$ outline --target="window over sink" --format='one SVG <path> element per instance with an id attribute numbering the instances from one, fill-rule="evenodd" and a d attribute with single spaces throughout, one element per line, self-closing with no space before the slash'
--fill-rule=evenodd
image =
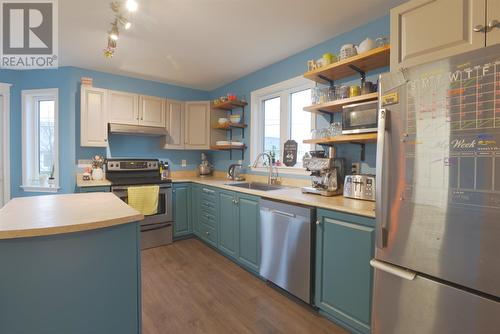
<path id="1" fill-rule="evenodd" d="M 22 112 L 23 132 L 22 137 L 23 167 L 23 183 L 22 187 L 25 191 L 48 192 L 54 192 L 58 190 L 59 181 L 58 146 L 58 89 L 44 89 L 40 90 L 22 90 Z"/>
<path id="2" fill-rule="evenodd" d="M 304 111 L 303 108 L 311 104 L 311 93 L 314 83 L 302 77 L 298 77 L 267 87 L 251 92 L 251 136 L 250 159 L 254 161 L 259 153 L 266 152 L 274 155 L 275 161 L 282 161 L 282 150 L 285 142 L 290 139 L 295 140 L 298 144 L 297 163 L 294 167 L 278 166 L 280 173 L 293 173 L 303 174 L 305 170 L 302 166 L 302 158 L 304 154 L 312 149 L 311 145 L 303 144 L 303 140 L 310 137 L 311 130 L 316 127 L 316 118 L 314 114 Z"/>

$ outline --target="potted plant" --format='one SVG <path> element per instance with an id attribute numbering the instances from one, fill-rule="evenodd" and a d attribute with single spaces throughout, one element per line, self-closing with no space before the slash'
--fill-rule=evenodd
<path id="1" fill-rule="evenodd" d="M 102 167 L 104 164 L 104 158 L 98 155 L 97 155 L 93 157 L 92 164 L 92 179 L 95 180 L 103 180 L 104 178 L 104 173 Z"/>

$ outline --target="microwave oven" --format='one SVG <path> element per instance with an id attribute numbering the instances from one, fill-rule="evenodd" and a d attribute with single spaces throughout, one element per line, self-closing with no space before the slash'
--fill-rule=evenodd
<path id="1" fill-rule="evenodd" d="M 378 100 L 373 101 L 343 106 L 342 115 L 342 134 L 352 134 L 373 132 L 377 132 L 378 118 Z"/>

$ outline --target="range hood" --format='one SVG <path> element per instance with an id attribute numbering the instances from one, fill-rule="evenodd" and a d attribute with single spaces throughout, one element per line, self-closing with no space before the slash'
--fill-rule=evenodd
<path id="1" fill-rule="evenodd" d="M 168 133 L 165 128 L 148 126 L 134 125 L 123 124 L 113 123 L 109 123 L 109 132 L 113 134 L 141 135 L 144 136 L 166 136 Z"/>

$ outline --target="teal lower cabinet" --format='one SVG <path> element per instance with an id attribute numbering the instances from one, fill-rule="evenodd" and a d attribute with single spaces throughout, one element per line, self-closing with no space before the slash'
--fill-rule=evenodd
<path id="1" fill-rule="evenodd" d="M 244 194 L 237 194 L 237 218 L 236 216 L 238 234 L 237 238 L 238 242 L 238 247 L 237 254 L 239 262 L 248 268 L 256 272 L 259 272 L 260 266 L 260 224 L 259 199 L 258 197 Z"/>
<path id="2" fill-rule="evenodd" d="M 237 230 L 238 226 L 236 218 L 236 194 L 231 191 L 218 190 L 219 214 L 218 213 L 219 232 L 219 238 L 218 247 L 220 251 L 233 258 L 237 258 L 237 243 L 238 239 Z"/>
<path id="3" fill-rule="evenodd" d="M 372 284 L 373 272 L 369 262 L 373 258 L 375 221 L 372 219 L 319 209 L 317 213 L 318 222 L 316 236 L 316 260 L 315 303 L 322 314 L 347 328 L 355 333 L 370 333 Z"/>
<path id="4" fill-rule="evenodd" d="M 173 185 L 173 214 L 174 220 L 173 237 L 177 238 L 189 235 L 193 233 L 191 218 L 191 183 L 177 183 Z"/>
<path id="5" fill-rule="evenodd" d="M 217 220 L 218 224 L 218 242 L 217 246 L 220 251 L 251 271 L 258 273 L 260 266 L 260 233 L 259 228 L 260 224 L 259 201 L 259 197 L 244 194 L 232 191 L 222 190 L 217 190 L 218 208 Z"/>
<path id="6" fill-rule="evenodd" d="M 104 192 L 111 192 L 111 187 L 109 186 L 93 186 L 91 187 L 78 187 L 77 190 L 78 193 L 85 193 Z"/>
<path id="7" fill-rule="evenodd" d="M 200 221 L 201 199 L 201 185 L 197 184 L 192 184 L 191 187 L 191 213 L 192 211 L 191 219 L 193 228 L 193 232 L 196 236 L 200 237 Z"/>

